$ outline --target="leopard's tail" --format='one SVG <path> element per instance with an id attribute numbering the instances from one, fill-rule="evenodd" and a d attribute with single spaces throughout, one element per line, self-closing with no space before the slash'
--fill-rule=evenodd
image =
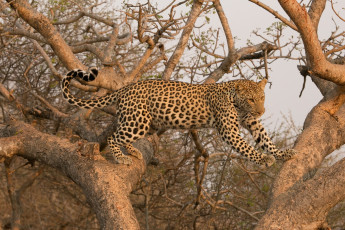
<path id="1" fill-rule="evenodd" d="M 112 94 L 103 96 L 96 99 L 85 100 L 74 97 L 70 92 L 69 87 L 70 83 L 73 78 L 78 77 L 85 81 L 91 81 L 95 80 L 98 74 L 98 69 L 93 67 L 87 72 L 77 69 L 78 70 L 73 70 L 67 73 L 67 75 L 63 78 L 61 86 L 64 98 L 71 104 L 80 107 L 88 109 L 95 108 L 102 108 L 109 105 L 113 103 L 113 102 L 116 98 L 116 93 Z"/>

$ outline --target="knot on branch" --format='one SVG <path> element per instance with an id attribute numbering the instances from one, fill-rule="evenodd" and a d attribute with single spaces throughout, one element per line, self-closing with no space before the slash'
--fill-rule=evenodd
<path id="1" fill-rule="evenodd" d="M 278 49 L 279 48 L 275 45 L 269 43 L 265 41 L 257 45 L 246 47 L 245 47 L 241 49 L 236 52 L 240 57 L 239 60 L 244 60 L 259 59 L 264 57 L 265 55 L 265 51 L 266 51 L 268 56 L 270 52 L 271 52 Z"/>
<path id="2" fill-rule="evenodd" d="M 78 152 L 81 156 L 87 157 L 89 159 L 95 159 L 95 156 L 100 155 L 100 147 L 99 143 L 95 142 L 80 142 L 78 143 L 79 147 Z"/>
<path id="3" fill-rule="evenodd" d="M 303 77 L 305 77 L 311 74 L 311 73 L 307 66 L 301 65 L 297 65 L 297 67 L 300 73 Z"/>

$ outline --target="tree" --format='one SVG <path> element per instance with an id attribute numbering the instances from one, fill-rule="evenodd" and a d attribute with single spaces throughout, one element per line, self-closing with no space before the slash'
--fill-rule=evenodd
<path id="1" fill-rule="evenodd" d="M 326 0 L 313 0 L 304 5 L 293 0 L 278 1 L 289 18 L 285 18 L 275 10 L 257 0 L 248 0 L 269 12 L 279 19 L 263 34 L 255 33 L 266 41 L 256 44 L 249 42 L 247 47 L 236 47 L 231 30 L 220 1 L 172 1 L 162 6 L 148 2 L 134 5 L 123 3 L 123 10 L 115 11 L 109 2 L 89 1 L 50 1 L 42 3 L 19 0 L 1 2 L 1 52 L 0 57 L 2 122 L 0 136 L 0 158 L 4 163 L 7 187 L 12 209 L 11 227 L 18 230 L 23 224 L 23 195 L 50 166 L 63 173 L 78 185 L 96 216 L 100 227 L 106 229 L 139 229 L 139 224 L 149 226 L 148 217 L 156 221 L 151 223 L 157 228 L 171 228 L 177 221 L 181 227 L 208 228 L 224 228 L 240 224 L 225 220 L 231 215 L 241 219 L 254 221 L 257 229 L 312 229 L 325 228 L 328 211 L 345 199 L 345 159 L 341 160 L 331 166 L 321 167 L 325 157 L 344 144 L 344 91 L 345 71 L 343 46 L 344 32 L 338 28 L 327 41 L 320 41 L 317 34 L 319 22 L 326 6 Z M 106 155 L 106 140 L 116 125 L 115 108 L 107 108 L 100 111 L 88 111 L 69 106 L 62 99 L 59 85 L 65 71 L 78 68 L 85 70 L 91 66 L 101 66 L 98 80 L 86 84 L 72 82 L 79 97 L 92 94 L 97 97 L 135 81 L 148 78 L 181 79 L 196 83 L 211 83 L 219 81 L 225 74 L 231 73 L 234 77 L 259 78 L 268 74 L 268 64 L 280 58 L 294 58 L 305 64 L 298 66 L 302 77 L 310 76 L 324 98 L 312 109 L 306 118 L 302 131 L 293 144 L 298 153 L 295 158 L 270 169 L 277 175 L 272 179 L 250 164 L 244 164 L 210 131 L 191 131 L 185 134 L 168 131 L 159 134 L 160 142 L 158 151 L 156 146 L 157 136 L 151 136 L 136 143 L 136 147 L 143 153 L 144 160 L 134 160 L 130 167 L 114 164 Z M 292 30 L 300 36 L 297 40 L 291 39 L 283 45 L 279 41 L 287 30 Z M 212 13 L 216 14 L 221 24 L 221 29 L 215 29 L 208 25 Z M 34 168 L 19 184 L 20 169 Z M 163 166 L 155 168 L 147 165 L 157 163 L 154 156 L 155 149 Z M 291 132 L 276 137 L 285 145 Z M 164 213 L 165 226 L 160 221 L 159 212 Z M 224 34 L 226 45 L 221 45 L 220 37 Z M 247 228 L 253 227 L 247 220 L 243 226 Z M 236 200 L 241 192 L 243 197 Z"/>

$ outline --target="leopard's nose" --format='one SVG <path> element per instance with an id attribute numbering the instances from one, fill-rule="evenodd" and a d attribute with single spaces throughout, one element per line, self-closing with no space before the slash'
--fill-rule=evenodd
<path id="1" fill-rule="evenodd" d="M 259 107 L 257 110 L 258 115 L 261 116 L 264 114 L 265 110 L 265 108 L 263 107 Z"/>

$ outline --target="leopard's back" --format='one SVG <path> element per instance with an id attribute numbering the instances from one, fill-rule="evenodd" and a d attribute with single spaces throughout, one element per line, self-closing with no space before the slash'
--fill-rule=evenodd
<path id="1" fill-rule="evenodd" d="M 197 85 L 174 81 L 152 80 L 146 80 L 128 86 L 118 92 L 119 97 L 118 106 L 121 122 L 132 122 L 135 117 L 143 118 L 139 120 L 150 119 L 151 121 L 151 125 L 154 129 L 167 128 L 179 128 L 183 129 L 194 128 L 208 127 L 212 125 L 213 117 L 210 108 L 210 104 L 208 100 L 209 94 L 209 87 L 206 85 Z M 144 114 L 150 117 L 144 117 Z"/>

